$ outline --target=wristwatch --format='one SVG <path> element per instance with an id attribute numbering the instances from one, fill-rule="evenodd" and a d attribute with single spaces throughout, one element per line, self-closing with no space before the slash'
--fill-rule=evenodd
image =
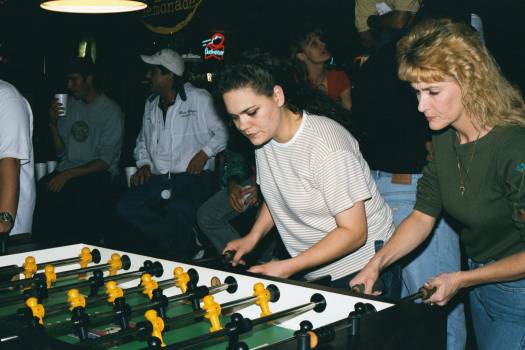
<path id="1" fill-rule="evenodd" d="M 14 219 L 13 217 L 10 213 L 6 212 L 0 212 L 0 221 L 3 221 L 8 223 L 9 225 L 9 230 L 13 228 L 14 224 Z"/>

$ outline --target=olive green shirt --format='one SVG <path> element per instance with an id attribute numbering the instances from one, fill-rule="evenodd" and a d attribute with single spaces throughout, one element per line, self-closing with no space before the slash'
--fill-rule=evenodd
<path id="1" fill-rule="evenodd" d="M 474 260 L 481 263 L 491 260 L 497 260 L 525 250 L 525 127 L 495 127 L 486 135 L 475 142 L 459 145 L 455 131 L 450 128 L 433 137 L 434 154 L 432 159 L 423 171 L 423 176 L 418 183 L 417 199 L 414 209 L 438 218 L 442 208 L 463 225 L 460 235 L 468 256 Z M 460 195 L 460 183 L 465 184 L 464 196 Z M 459 176 L 458 161 L 462 172 Z"/>

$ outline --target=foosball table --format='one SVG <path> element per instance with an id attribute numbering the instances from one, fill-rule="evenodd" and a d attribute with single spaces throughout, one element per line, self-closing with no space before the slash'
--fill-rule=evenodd
<path id="1" fill-rule="evenodd" d="M 221 270 L 149 257 L 80 244 L 0 257 L 0 349 L 188 349 L 399 349 L 445 349 L 446 319 L 440 308 L 413 302 L 411 298 L 398 302 L 312 284 L 231 271 L 226 268 Z"/>

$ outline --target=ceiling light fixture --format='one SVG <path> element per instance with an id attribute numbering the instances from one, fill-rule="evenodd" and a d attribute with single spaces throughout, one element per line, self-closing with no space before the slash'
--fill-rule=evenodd
<path id="1" fill-rule="evenodd" d="M 45 0 L 40 5 L 41 8 L 49 11 L 71 13 L 97 14 L 108 13 L 117 13 L 137 11 L 145 9 L 147 6 L 145 2 L 132 0 Z"/>

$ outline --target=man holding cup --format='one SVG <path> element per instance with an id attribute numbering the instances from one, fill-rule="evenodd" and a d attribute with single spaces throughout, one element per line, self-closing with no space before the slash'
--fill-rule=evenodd
<path id="1" fill-rule="evenodd" d="M 99 92 L 96 83 L 96 67 L 89 59 L 74 58 L 67 67 L 67 86 L 70 94 L 67 98 L 59 94 L 52 103 L 49 110 L 50 121 L 49 128 L 54 149 L 58 159 L 56 169 L 39 181 L 37 206 L 35 225 L 40 239 L 47 244 L 82 242 L 97 242 L 101 229 L 101 215 L 104 215 L 104 205 L 110 202 L 107 196 L 112 176 L 116 174 L 122 145 L 123 125 L 123 114 L 119 106 L 104 94 Z"/>

